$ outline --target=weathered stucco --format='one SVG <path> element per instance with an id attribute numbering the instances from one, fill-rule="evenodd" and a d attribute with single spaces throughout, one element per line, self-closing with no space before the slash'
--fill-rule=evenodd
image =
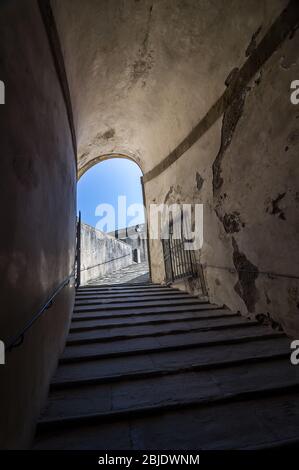
<path id="1" fill-rule="evenodd" d="M 82 285 L 88 282 L 123 268 L 132 264 L 133 262 L 131 246 L 123 242 L 118 240 L 111 236 L 94 228 L 87 224 L 82 223 L 81 228 L 81 281 Z"/>
<path id="2" fill-rule="evenodd" d="M 169 202 L 198 202 L 204 204 L 204 243 L 200 258 L 205 267 L 205 276 L 210 299 L 219 304 L 224 304 L 247 315 L 254 316 L 277 327 L 282 326 L 291 336 L 299 333 L 298 311 L 299 287 L 297 263 L 299 257 L 298 236 L 299 227 L 298 186 L 299 176 L 297 160 L 298 150 L 298 127 L 299 109 L 290 103 L 290 83 L 299 73 L 299 66 L 296 52 L 299 48 L 299 35 L 295 34 L 284 42 L 249 85 L 243 95 L 232 105 L 221 119 L 182 157 L 158 177 L 146 184 L 146 202 L 164 202 L 166 197 Z M 161 261 L 161 243 L 152 241 L 152 271 L 155 281 L 164 281 L 164 269 Z"/>

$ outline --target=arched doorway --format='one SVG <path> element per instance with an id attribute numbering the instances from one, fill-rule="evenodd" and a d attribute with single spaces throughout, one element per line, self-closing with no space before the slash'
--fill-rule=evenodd
<path id="1" fill-rule="evenodd" d="M 81 284 L 113 284 L 131 282 L 144 282 L 149 279 L 147 236 L 147 230 L 144 206 L 144 195 L 142 187 L 142 171 L 137 163 L 130 158 L 119 155 L 101 157 L 83 167 L 79 174 L 77 197 L 77 207 L 81 214 L 80 245 L 81 249 L 80 272 Z"/>

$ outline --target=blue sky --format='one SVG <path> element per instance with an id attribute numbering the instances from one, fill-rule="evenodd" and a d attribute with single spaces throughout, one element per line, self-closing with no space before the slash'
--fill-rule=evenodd
<path id="1" fill-rule="evenodd" d="M 82 221 L 94 227 L 103 218 L 99 215 L 95 215 L 96 207 L 100 204 L 110 204 L 114 207 L 115 213 L 115 225 L 111 230 L 118 228 L 144 222 L 144 215 L 142 214 L 136 219 L 127 215 L 125 222 L 118 220 L 117 214 L 118 200 L 118 196 L 126 196 L 126 203 L 127 207 L 132 204 L 141 204 L 143 203 L 140 179 L 142 173 L 137 164 L 127 159 L 117 158 L 111 158 L 95 165 L 90 169 L 80 178 L 77 188 L 77 205 L 78 211 L 81 209 Z M 101 213 L 104 217 L 106 212 Z"/>

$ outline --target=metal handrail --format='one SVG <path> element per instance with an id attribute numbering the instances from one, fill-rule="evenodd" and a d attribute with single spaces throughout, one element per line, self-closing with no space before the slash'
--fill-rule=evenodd
<path id="1" fill-rule="evenodd" d="M 74 276 L 74 270 L 56 289 L 49 298 L 46 302 L 38 311 L 25 325 L 21 331 L 9 341 L 5 348 L 6 351 L 9 352 L 14 348 L 18 347 L 23 343 L 24 339 L 26 333 L 42 314 L 52 306 L 54 301 L 57 296 L 62 290 L 65 286 L 69 285 L 70 281 Z"/>
<path id="2" fill-rule="evenodd" d="M 74 267 L 72 273 L 68 277 L 64 279 L 51 295 L 44 305 L 40 308 L 36 314 L 27 322 L 21 331 L 10 340 L 7 343 L 5 349 L 8 352 L 15 348 L 19 346 L 23 343 L 25 334 L 38 319 L 42 314 L 52 306 L 55 299 L 60 292 L 69 284 L 71 279 L 74 278 L 75 280 L 75 288 L 79 287 L 80 283 L 80 273 L 81 269 L 80 256 L 80 246 L 81 224 L 81 212 L 79 212 L 79 216 L 76 227 L 76 251 Z"/>

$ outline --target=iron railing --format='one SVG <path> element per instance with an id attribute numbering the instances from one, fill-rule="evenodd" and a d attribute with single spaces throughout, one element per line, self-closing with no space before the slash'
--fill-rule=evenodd
<path id="1" fill-rule="evenodd" d="M 166 277 L 166 282 L 173 282 L 179 279 L 182 279 L 190 277 L 194 278 L 198 277 L 198 268 L 196 259 L 194 251 L 190 250 L 186 250 L 184 244 L 185 243 L 183 239 L 174 239 L 172 234 L 170 234 L 168 239 L 162 239 L 163 252 L 165 269 Z"/>
<path id="2" fill-rule="evenodd" d="M 26 333 L 32 326 L 42 315 L 42 314 L 52 306 L 58 294 L 68 285 L 69 285 L 70 281 L 74 276 L 74 271 L 58 286 L 45 303 L 37 312 L 24 326 L 18 333 L 7 342 L 5 348 L 7 352 L 8 352 L 22 344 Z"/>

